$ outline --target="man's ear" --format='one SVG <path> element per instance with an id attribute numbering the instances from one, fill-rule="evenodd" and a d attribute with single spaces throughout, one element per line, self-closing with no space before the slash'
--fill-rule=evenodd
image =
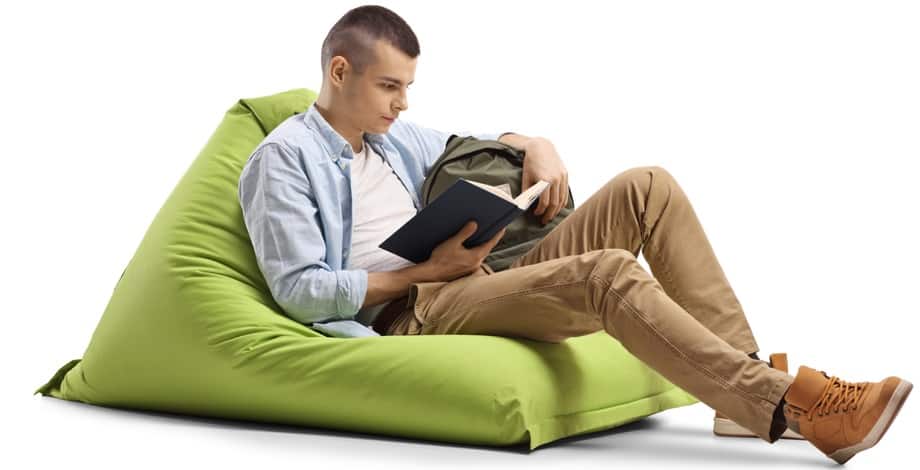
<path id="1" fill-rule="evenodd" d="M 347 59 L 342 56 L 334 56 L 330 62 L 330 71 L 328 79 L 330 79 L 332 85 L 341 88 L 344 82 L 344 78 L 346 71 L 350 66 L 347 61 Z"/>

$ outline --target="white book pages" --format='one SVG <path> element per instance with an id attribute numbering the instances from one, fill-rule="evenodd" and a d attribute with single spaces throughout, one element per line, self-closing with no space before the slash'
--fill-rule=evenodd
<path id="1" fill-rule="evenodd" d="M 514 204 L 523 210 L 527 209 L 530 205 L 548 186 L 548 182 L 541 180 L 533 185 L 529 188 L 521 193 L 517 198 L 512 198 L 510 189 L 510 185 L 506 183 L 501 185 L 488 185 L 483 183 L 462 178 L 466 181 L 494 194 L 509 202 Z"/>

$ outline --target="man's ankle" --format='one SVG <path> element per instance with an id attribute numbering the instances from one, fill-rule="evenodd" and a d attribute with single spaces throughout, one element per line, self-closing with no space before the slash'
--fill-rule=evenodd
<path id="1" fill-rule="evenodd" d="M 784 431 L 789 427 L 785 416 L 784 409 L 785 401 L 783 396 L 780 401 L 774 412 L 770 433 L 771 441 L 774 441 L 780 437 Z"/>

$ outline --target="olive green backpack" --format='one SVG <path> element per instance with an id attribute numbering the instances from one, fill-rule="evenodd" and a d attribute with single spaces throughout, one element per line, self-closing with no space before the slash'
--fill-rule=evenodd
<path id="1" fill-rule="evenodd" d="M 448 139 L 446 148 L 432 166 L 422 186 L 422 206 L 426 206 L 444 192 L 456 181 L 461 178 L 495 186 L 507 184 L 514 198 L 521 193 L 524 152 L 496 140 L 485 140 L 470 136 L 451 135 Z M 517 258 L 523 255 L 574 210 L 574 199 L 569 186 L 569 195 L 567 203 L 551 221 L 544 226 L 540 222 L 541 217 L 532 214 L 537 202 L 523 214 L 512 221 L 507 227 L 506 233 L 483 261 L 496 272 L 507 269 Z"/>

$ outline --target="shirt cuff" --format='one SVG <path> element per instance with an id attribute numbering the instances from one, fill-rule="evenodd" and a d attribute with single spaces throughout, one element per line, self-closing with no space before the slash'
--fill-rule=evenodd
<path id="1" fill-rule="evenodd" d="M 353 269 L 349 270 L 342 270 L 336 271 L 337 277 L 336 307 L 340 318 L 347 319 L 354 318 L 360 309 L 365 299 L 368 287 L 368 274 L 367 270 L 361 269 Z"/>

